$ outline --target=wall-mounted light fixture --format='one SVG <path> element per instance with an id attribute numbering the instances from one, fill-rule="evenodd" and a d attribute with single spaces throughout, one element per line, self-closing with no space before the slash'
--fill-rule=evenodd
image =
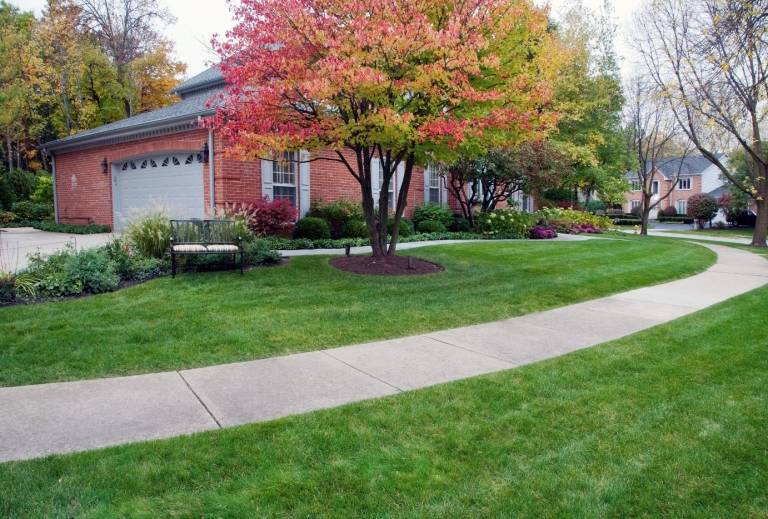
<path id="1" fill-rule="evenodd" d="M 209 161 L 209 156 L 210 152 L 208 143 L 206 141 L 203 146 L 201 151 L 202 157 L 202 162 L 207 164 Z"/>
<path id="2" fill-rule="evenodd" d="M 107 175 L 108 175 L 109 171 L 109 165 L 108 161 L 106 157 L 104 157 L 101 163 L 102 173 L 102 174 Z"/>

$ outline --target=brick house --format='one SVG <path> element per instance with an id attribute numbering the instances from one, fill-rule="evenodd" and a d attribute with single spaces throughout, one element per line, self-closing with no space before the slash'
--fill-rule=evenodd
<path id="1" fill-rule="evenodd" d="M 225 90 L 224 80 L 217 68 L 213 67 L 176 87 L 173 92 L 181 98 L 177 103 L 48 143 L 46 147 L 53 157 L 55 211 L 57 221 L 77 224 L 92 223 L 107 224 L 120 231 L 132 218 L 162 207 L 172 218 L 201 218 L 228 204 L 252 201 L 263 197 L 288 199 L 304 216 L 314 200 L 333 201 L 342 198 L 360 200 L 360 190 L 356 181 L 339 162 L 317 160 L 307 161 L 333 152 L 328 151 L 312 154 L 303 151 L 284 154 L 280 159 L 246 162 L 233 160 L 222 153 L 227 145 L 216 131 L 201 128 L 201 118 L 214 114 L 207 105 L 210 99 Z M 406 211 L 410 215 L 416 206 L 428 202 L 449 205 L 444 179 L 433 168 L 414 168 Z M 399 175 L 391 190 L 392 196 L 403 180 Z"/>
<path id="2" fill-rule="evenodd" d="M 721 194 L 724 183 L 721 178 L 720 170 L 706 158 L 702 156 L 691 156 L 683 158 L 671 158 L 660 160 L 652 173 L 652 203 L 669 194 L 651 213 L 650 217 L 654 219 L 658 217 L 659 211 L 669 207 L 674 207 L 679 215 L 687 214 L 687 201 L 691 196 L 701 193 L 709 193 L 717 197 Z M 640 206 L 642 198 L 641 184 L 637 174 L 633 172 L 628 172 L 626 177 L 631 186 L 629 191 L 625 194 L 624 211 L 628 213 Z M 675 187 L 674 182 L 680 171 L 679 181 Z M 727 164 L 726 156 L 721 156 L 720 160 Z"/>

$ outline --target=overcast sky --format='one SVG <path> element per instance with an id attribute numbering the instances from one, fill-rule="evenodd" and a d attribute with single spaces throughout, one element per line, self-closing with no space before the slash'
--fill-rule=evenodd
<path id="1" fill-rule="evenodd" d="M 188 65 L 187 75 L 193 75 L 204 70 L 215 57 L 210 50 L 210 42 L 212 35 L 216 33 L 223 34 L 232 26 L 232 22 L 227 2 L 223 0 L 160 0 L 178 20 L 166 29 L 168 37 L 174 42 L 177 57 Z M 626 77 L 631 71 L 631 49 L 626 42 L 626 35 L 629 30 L 629 22 L 633 13 L 639 6 L 642 0 L 608 0 L 613 2 L 618 30 L 616 45 L 618 54 L 622 61 L 622 72 Z M 12 3 L 26 10 L 33 10 L 39 15 L 46 2 L 42 0 L 11 0 Z M 568 5 L 571 0 L 550 0 L 555 16 L 564 6 Z M 597 10 L 602 6 L 604 0 L 583 0 L 584 6 Z"/>

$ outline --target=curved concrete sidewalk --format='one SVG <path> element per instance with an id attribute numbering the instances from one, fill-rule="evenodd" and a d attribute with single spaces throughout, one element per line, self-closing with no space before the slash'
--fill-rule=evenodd
<path id="1" fill-rule="evenodd" d="M 746 292 L 768 283 L 768 262 L 755 254 L 727 247 L 708 246 L 719 254 L 717 263 L 707 271 L 688 278 L 552 310 L 489 323 L 391 340 L 241 363 L 137 376 L 20 387 L 0 388 L 0 461 L 17 460 L 160 438 L 266 420 L 392 394 L 524 365 L 608 341 L 669 321 Z"/>

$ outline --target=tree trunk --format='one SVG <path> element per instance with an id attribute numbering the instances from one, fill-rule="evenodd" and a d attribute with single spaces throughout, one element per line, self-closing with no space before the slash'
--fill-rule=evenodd
<path id="1" fill-rule="evenodd" d="M 641 229 L 640 234 L 647 237 L 648 233 L 649 221 L 650 209 L 643 209 L 641 213 Z"/>
<path id="2" fill-rule="evenodd" d="M 7 152 L 8 166 L 8 171 L 11 172 L 14 168 L 12 143 L 10 134 L 7 134 L 6 137 Z"/>
<path id="3" fill-rule="evenodd" d="M 766 247 L 766 235 L 768 232 L 768 200 L 764 196 L 762 200 L 756 201 L 757 211 L 757 216 L 751 245 L 757 247 Z"/>

